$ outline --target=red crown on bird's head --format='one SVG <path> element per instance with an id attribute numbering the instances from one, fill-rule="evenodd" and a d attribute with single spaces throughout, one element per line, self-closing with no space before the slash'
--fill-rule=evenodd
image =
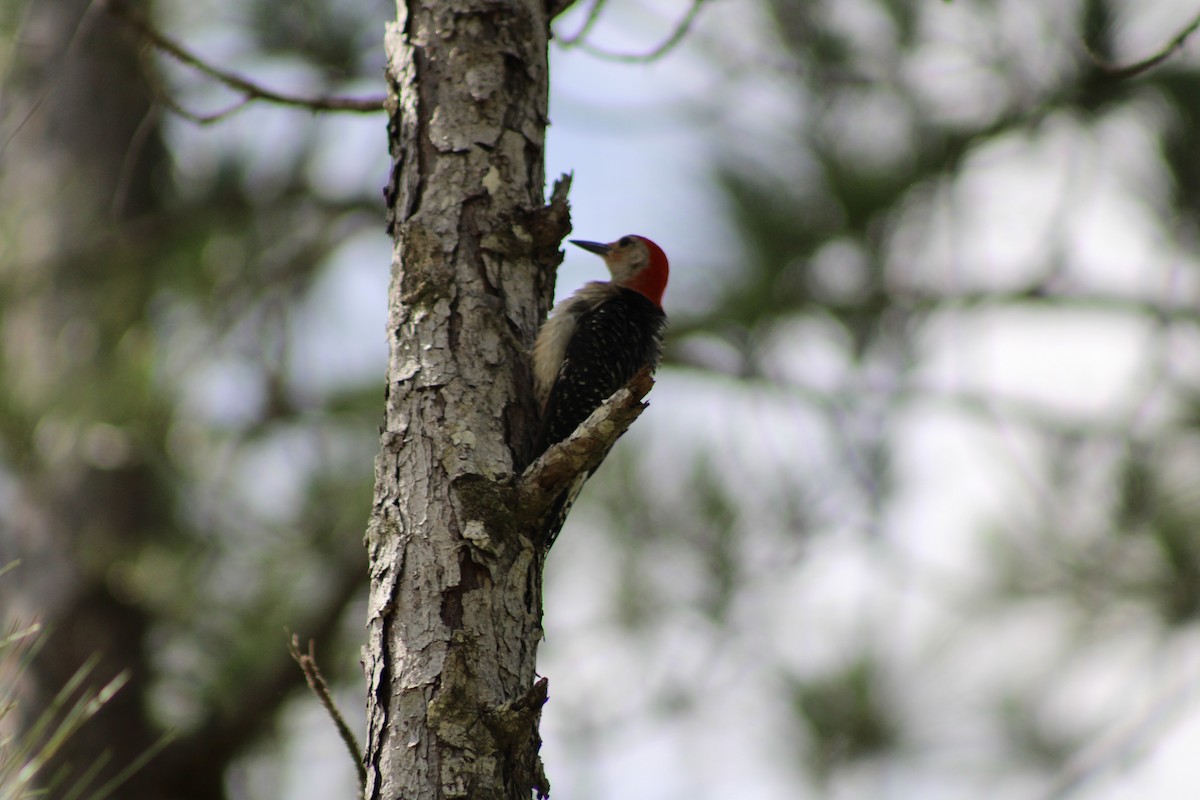
<path id="1" fill-rule="evenodd" d="M 638 291 L 661 307 L 663 295 L 668 282 L 669 274 L 669 263 L 665 252 L 653 241 L 643 236 L 636 235 L 632 237 L 641 241 L 645 246 L 648 257 L 648 264 L 629 280 L 626 285 L 630 288 Z"/>

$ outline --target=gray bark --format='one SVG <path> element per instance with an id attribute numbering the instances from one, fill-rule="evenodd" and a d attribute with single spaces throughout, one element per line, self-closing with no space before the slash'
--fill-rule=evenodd
<path id="1" fill-rule="evenodd" d="M 393 171 L 387 192 L 390 228 L 395 238 L 388 327 L 390 346 L 385 422 L 376 469 L 375 503 L 367 534 L 371 584 L 365 666 L 368 682 L 367 798 L 523 798 L 549 791 L 538 758 L 538 721 L 547 686 L 535 676 L 536 649 L 541 637 L 541 555 L 531 528 L 518 523 L 515 480 L 528 461 L 536 418 L 527 353 L 550 304 L 560 241 L 569 230 L 564 190 L 543 208 L 543 146 L 548 93 L 547 50 L 549 18 L 542 0 L 420 0 L 404 7 L 387 37 Z"/>

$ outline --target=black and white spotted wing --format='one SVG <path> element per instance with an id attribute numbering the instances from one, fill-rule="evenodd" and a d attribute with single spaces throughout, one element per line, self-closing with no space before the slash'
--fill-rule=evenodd
<path id="1" fill-rule="evenodd" d="M 552 444 L 567 438 L 590 414 L 645 366 L 656 367 L 660 358 L 667 318 L 661 308 L 637 291 L 621 288 L 618 293 L 581 317 L 569 343 L 555 383 L 548 397 L 538 449 L 539 454 Z M 544 537 L 545 546 L 552 544 L 563 525 L 570 509 L 590 474 L 583 474 L 554 502 L 550 510 Z"/>
<path id="2" fill-rule="evenodd" d="M 658 366 L 667 319 L 661 308 L 637 291 L 621 287 L 615 295 L 580 317 L 565 352 L 565 356 L 547 401 L 538 448 L 539 454 L 551 445 L 568 437 L 594 410 L 645 366 Z"/>

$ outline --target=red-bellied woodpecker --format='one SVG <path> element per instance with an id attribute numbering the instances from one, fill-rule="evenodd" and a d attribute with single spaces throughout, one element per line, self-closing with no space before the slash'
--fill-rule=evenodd
<path id="1" fill-rule="evenodd" d="M 612 276 L 612 282 L 591 282 L 557 305 L 540 330 L 534 348 L 535 393 L 542 410 L 542 425 L 536 452 L 540 454 L 549 446 L 568 437 L 601 403 L 626 384 L 644 366 L 657 367 L 667 320 L 660 303 L 668 280 L 668 260 L 662 249 L 643 236 L 629 235 L 609 244 L 575 240 L 571 243 L 602 256 Z M 552 542 L 589 474 L 582 474 L 553 505 L 546 529 L 545 544 Z"/>

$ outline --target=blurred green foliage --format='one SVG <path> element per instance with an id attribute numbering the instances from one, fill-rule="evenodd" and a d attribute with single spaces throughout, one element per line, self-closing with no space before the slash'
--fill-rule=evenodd
<path id="1" fill-rule="evenodd" d="M 381 287 L 388 269 L 380 203 L 373 186 L 334 199 L 313 187 L 318 121 L 297 114 L 271 142 L 258 142 L 266 118 L 249 109 L 225 124 L 222 146 L 156 105 L 165 84 L 191 102 L 190 73 L 152 57 L 126 28 L 84 2 L 21 3 L 22 13 L 6 23 L 0 258 L 0 487 L 7 510 L 0 525 L 0 558 L 22 558 L 0 587 L 6 614 L 43 620 L 48 632 L 20 676 L 18 724 L 36 723 L 40 709 L 87 702 L 89 688 L 72 677 L 87 662 L 90 684 L 124 680 L 122 689 L 52 749 L 40 774 L 66 776 L 67 786 L 95 766 L 88 785 L 101 786 L 135 762 L 141 765 L 120 794 L 127 798 L 227 797 L 226 772 L 274 737 L 283 708 L 303 687 L 303 677 L 287 653 L 287 630 L 319 640 L 331 678 L 357 674 L 355 641 L 339 647 L 343 621 L 366 589 L 361 537 L 369 505 L 382 367 L 332 382 L 312 379 L 311 351 L 316 293 L 349 244 L 376 239 Z M 382 7 L 359 5 L 301 41 L 304 11 L 261 2 L 248 8 L 252 44 L 239 57 L 250 66 L 282 53 L 320 64 L 335 92 L 343 79 L 378 78 L 380 48 L 363 44 L 383 31 Z M 166 730 L 176 735 L 148 765 L 140 757 L 160 744 Z M 265 144 L 274 158 L 247 157 Z"/>

